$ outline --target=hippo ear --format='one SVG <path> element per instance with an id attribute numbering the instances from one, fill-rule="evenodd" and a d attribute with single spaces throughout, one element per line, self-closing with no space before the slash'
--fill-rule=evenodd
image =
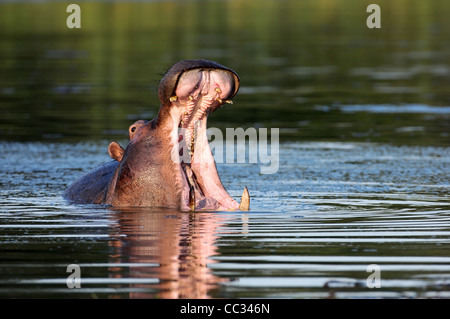
<path id="1" fill-rule="evenodd" d="M 119 143 L 115 142 L 111 142 L 108 147 L 108 152 L 111 158 L 119 162 L 122 160 L 125 150 L 121 147 Z"/>

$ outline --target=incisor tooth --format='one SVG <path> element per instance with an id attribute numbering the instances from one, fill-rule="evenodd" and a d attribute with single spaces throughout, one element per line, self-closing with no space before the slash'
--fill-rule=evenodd
<path id="1" fill-rule="evenodd" d="M 178 97 L 175 95 L 169 98 L 170 103 L 171 102 L 173 102 L 177 101 Z"/>

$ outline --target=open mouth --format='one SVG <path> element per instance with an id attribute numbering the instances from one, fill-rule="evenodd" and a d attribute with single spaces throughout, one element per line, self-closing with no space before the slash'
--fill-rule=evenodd
<path id="1" fill-rule="evenodd" d="M 173 131 L 178 132 L 173 136 L 176 152 L 176 159 L 180 165 L 180 169 L 182 173 L 182 205 L 189 210 L 209 209 L 218 210 L 238 209 L 249 210 L 249 195 L 245 187 L 240 205 L 226 191 L 219 177 L 214 159 L 207 139 L 207 116 L 225 104 L 232 104 L 231 99 L 237 92 L 239 83 L 236 75 L 227 70 L 217 69 L 198 69 L 186 70 L 179 76 L 174 94 L 169 98 L 172 105 L 170 113 L 174 123 Z"/>

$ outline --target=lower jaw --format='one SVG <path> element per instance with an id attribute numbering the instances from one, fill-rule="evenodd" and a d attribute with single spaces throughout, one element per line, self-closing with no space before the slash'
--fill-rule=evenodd
<path id="1" fill-rule="evenodd" d="M 182 205 L 184 209 L 193 210 L 234 210 L 239 208 L 239 204 L 228 194 L 223 185 L 218 174 L 215 162 L 207 139 L 206 128 L 207 117 L 205 116 L 200 119 L 193 136 L 195 137 L 193 153 L 190 157 L 190 163 L 181 163 L 181 170 L 184 174 L 183 178 L 185 178 L 187 183 L 183 183 L 185 188 L 183 193 L 190 195 L 188 199 L 184 196 Z"/>
<path id="2" fill-rule="evenodd" d="M 239 205 L 236 201 L 229 196 L 222 184 L 220 180 L 216 181 L 210 181 L 215 177 L 205 177 L 209 179 L 206 183 L 203 175 L 199 180 L 189 164 L 181 163 L 181 169 L 184 174 L 183 178 L 185 178 L 187 182 L 184 187 L 184 194 L 189 194 L 189 196 L 185 196 L 182 207 L 186 210 L 233 210 L 238 209 Z M 205 184 L 209 186 L 209 189 L 205 188 Z M 218 195 L 216 198 L 214 193 Z"/>

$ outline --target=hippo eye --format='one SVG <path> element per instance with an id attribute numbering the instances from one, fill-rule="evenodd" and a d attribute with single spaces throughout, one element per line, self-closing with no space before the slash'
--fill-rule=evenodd
<path id="1" fill-rule="evenodd" d="M 136 131 L 136 127 L 134 126 L 131 128 L 131 132 L 134 133 Z"/>

